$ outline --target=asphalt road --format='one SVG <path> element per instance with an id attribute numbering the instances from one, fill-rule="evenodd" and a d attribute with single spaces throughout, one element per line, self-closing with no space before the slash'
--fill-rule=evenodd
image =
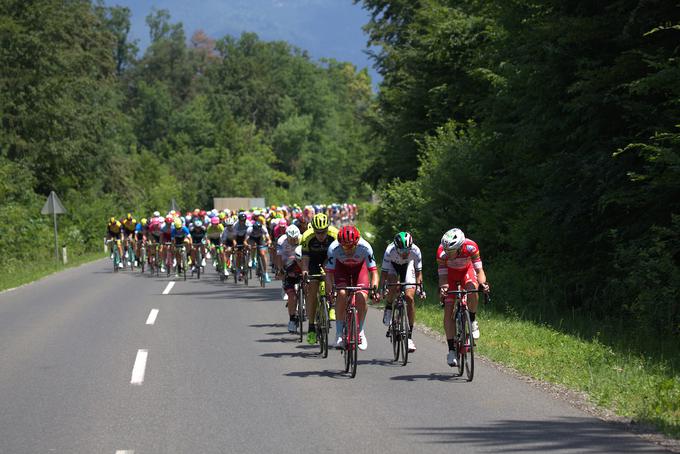
<path id="1" fill-rule="evenodd" d="M 200 280 L 179 281 L 163 296 L 171 279 L 110 272 L 108 259 L 63 272 L 0 295 L 0 453 L 172 453 L 321 452 L 460 453 L 529 452 L 590 453 L 666 452 L 612 424 L 602 422 L 511 376 L 478 362 L 473 383 L 455 377 L 445 363 L 446 345 L 417 332 L 414 336 L 418 349 L 406 367 L 393 364 L 380 311 L 369 310 L 366 328 L 369 350 L 359 353 L 358 377 L 351 379 L 342 373 L 342 355 L 332 350 L 326 360 L 316 356 L 316 347 L 298 343 L 286 330 L 287 317 L 276 281 L 265 289 L 221 283 L 211 271 Z"/>

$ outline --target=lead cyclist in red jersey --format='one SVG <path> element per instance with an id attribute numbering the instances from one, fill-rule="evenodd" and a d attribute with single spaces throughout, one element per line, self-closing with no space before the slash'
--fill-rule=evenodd
<path id="1" fill-rule="evenodd" d="M 449 351 L 447 357 L 447 363 L 452 367 L 457 366 L 457 361 L 454 341 L 456 327 L 453 319 L 454 297 L 445 293 L 450 289 L 454 289 L 458 281 L 465 290 L 477 290 L 480 286 L 485 292 L 489 292 L 489 287 L 482 263 L 478 245 L 474 241 L 465 238 L 464 234 L 459 228 L 454 228 L 444 233 L 437 254 L 440 294 L 445 298 L 444 325 Z M 478 305 L 478 297 L 477 293 L 470 293 L 467 298 L 471 321 L 473 338 L 478 339 L 480 335 L 478 323 L 475 319 Z"/>

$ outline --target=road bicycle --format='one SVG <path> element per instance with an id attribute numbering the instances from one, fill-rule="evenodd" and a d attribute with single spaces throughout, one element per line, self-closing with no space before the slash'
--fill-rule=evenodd
<path id="1" fill-rule="evenodd" d="M 196 261 L 193 263 L 192 276 L 195 272 L 199 280 L 201 276 L 202 261 L 203 257 L 202 256 L 203 242 L 200 243 L 192 243 L 192 250 L 195 250 Z"/>
<path id="2" fill-rule="evenodd" d="M 181 265 L 181 271 L 183 275 L 183 279 L 185 282 L 187 278 L 186 275 L 186 270 L 188 265 L 187 252 L 186 244 L 184 243 L 175 246 L 176 250 L 179 254 L 179 259 L 177 264 L 178 270 Z"/>
<path id="3" fill-rule="evenodd" d="M 134 270 L 135 259 L 136 259 L 133 245 L 133 241 L 130 236 L 125 239 L 125 258 L 130 265 L 130 271 Z M 123 264 L 125 269 L 125 261 Z"/>
<path id="4" fill-rule="evenodd" d="M 467 295 L 473 293 L 484 293 L 486 303 L 490 301 L 490 296 L 481 289 L 475 290 L 470 290 L 462 289 L 460 282 L 456 282 L 456 290 L 452 290 L 445 292 L 449 295 L 455 295 L 453 317 L 455 322 L 456 334 L 454 338 L 454 342 L 456 346 L 458 363 L 458 376 L 462 376 L 465 371 L 468 382 L 472 381 L 474 376 L 474 355 L 475 345 L 472 333 L 472 323 L 467 303 Z"/>
<path id="5" fill-rule="evenodd" d="M 323 358 L 327 358 L 328 354 L 328 338 L 330 330 L 329 309 L 329 303 L 325 293 L 325 274 L 316 274 L 314 275 L 307 275 L 307 279 L 303 281 L 305 286 L 306 287 L 311 281 L 318 281 L 319 283 L 317 294 L 317 304 L 315 316 L 315 325 L 317 333 L 317 339 L 319 343 L 320 353 Z M 305 295 L 308 290 L 305 288 Z"/>
<path id="6" fill-rule="evenodd" d="M 139 265 L 141 269 L 141 270 L 142 275 L 145 271 L 145 269 L 147 258 L 146 241 L 142 240 L 138 240 L 140 253 L 139 256 Z"/>
<path id="7" fill-rule="evenodd" d="M 238 261 L 239 265 L 234 270 L 234 283 L 237 284 L 239 277 L 242 277 L 246 286 L 248 286 L 249 274 L 248 275 L 249 261 L 249 248 L 242 245 L 236 245 L 235 250 L 235 254 L 236 260 L 233 261 L 234 263 Z"/>
<path id="8" fill-rule="evenodd" d="M 264 288 L 266 284 L 265 277 L 265 271 L 263 267 L 262 261 L 258 255 L 256 259 L 257 260 L 257 264 L 256 275 L 258 277 L 259 281 L 261 287 Z"/>
<path id="9" fill-rule="evenodd" d="M 337 292 L 344 290 L 347 292 L 347 301 L 345 315 L 345 325 L 343 329 L 342 336 L 345 345 L 342 351 L 344 357 L 345 371 L 350 373 L 350 377 L 353 378 L 356 376 L 357 368 L 358 347 L 360 343 L 359 325 L 360 323 L 358 310 L 356 306 L 356 293 L 360 291 L 365 291 L 366 287 L 352 286 L 337 286 L 333 288 L 333 293 L 337 299 Z"/>
<path id="10" fill-rule="evenodd" d="M 393 300 L 391 308 L 391 319 L 388 331 L 393 348 L 394 361 L 398 361 L 401 355 L 401 365 L 406 366 L 408 359 L 408 336 L 411 328 L 409 323 L 405 290 L 409 286 L 416 287 L 420 292 L 422 289 L 422 284 L 403 282 L 397 283 L 387 283 L 385 287 L 391 287 L 400 286 L 400 294 Z"/>
<path id="11" fill-rule="evenodd" d="M 174 243 L 170 242 L 165 242 L 167 243 L 163 243 L 163 252 L 167 275 L 169 277 L 171 274 L 173 266 L 174 254 L 173 247 L 174 249 Z"/>
<path id="12" fill-rule="evenodd" d="M 119 266 L 121 258 L 117 245 L 120 240 L 114 240 L 110 239 L 105 241 L 110 248 L 110 253 L 112 258 L 113 264 L 113 270 L 116 274 L 119 270 Z"/>

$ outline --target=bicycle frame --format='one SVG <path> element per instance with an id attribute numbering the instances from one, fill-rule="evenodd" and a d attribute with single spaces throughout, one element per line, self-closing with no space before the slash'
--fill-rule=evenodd
<path id="1" fill-rule="evenodd" d="M 343 290 L 347 292 L 347 301 L 345 313 L 345 326 L 343 336 L 345 343 L 343 354 L 345 358 L 345 372 L 350 372 L 350 375 L 353 379 L 356 375 L 358 347 L 359 343 L 359 315 L 356 304 L 356 292 L 368 290 L 364 287 L 354 286 L 335 286 L 333 292 L 337 298 L 337 293 Z"/>

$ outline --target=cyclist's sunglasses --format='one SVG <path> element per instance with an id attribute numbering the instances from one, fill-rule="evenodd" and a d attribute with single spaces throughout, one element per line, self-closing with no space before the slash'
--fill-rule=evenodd
<path id="1" fill-rule="evenodd" d="M 314 233 L 317 234 L 326 234 L 328 233 L 328 229 L 326 229 L 318 230 L 314 229 Z"/>

